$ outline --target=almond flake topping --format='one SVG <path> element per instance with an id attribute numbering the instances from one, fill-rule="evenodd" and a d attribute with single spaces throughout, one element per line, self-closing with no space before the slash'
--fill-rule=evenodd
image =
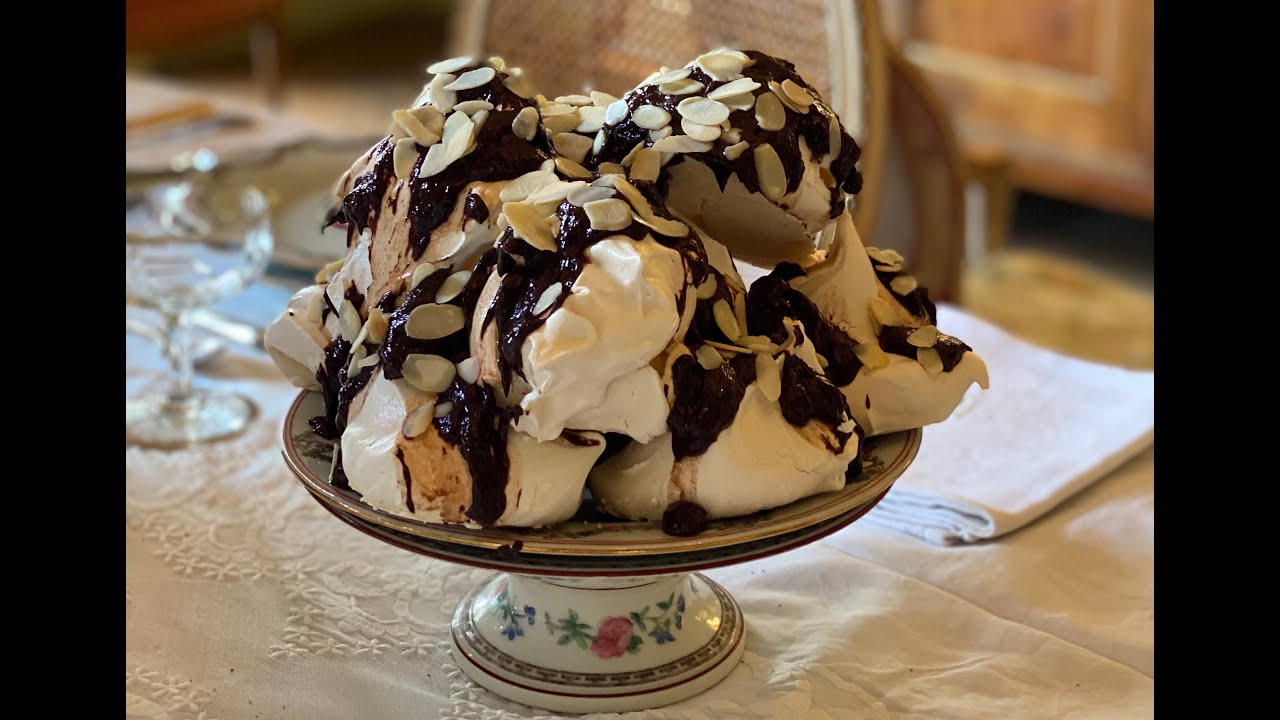
<path id="1" fill-rule="evenodd" d="M 469 56 L 461 56 L 439 61 L 430 65 L 426 68 L 426 72 L 430 74 L 442 74 L 451 73 L 464 68 L 474 63 L 474 59 Z"/>
<path id="2" fill-rule="evenodd" d="M 561 174 L 571 178 L 580 179 L 590 179 L 594 176 L 592 172 L 588 170 L 578 163 L 566 157 L 560 157 L 556 158 L 556 168 Z"/>
<path id="3" fill-rule="evenodd" d="M 410 312 L 405 327 L 408 334 L 415 339 L 432 340 L 448 336 L 463 329 L 465 323 L 463 310 L 458 306 L 433 303 L 426 303 L 415 308 Z"/>
<path id="4" fill-rule="evenodd" d="M 893 278 L 890 282 L 890 287 L 893 292 L 899 295 L 907 295 L 914 291 L 918 286 L 918 281 L 913 276 L 906 275 Z"/>
<path id="5" fill-rule="evenodd" d="M 707 370 L 714 370 L 718 368 L 723 364 L 724 358 L 715 348 L 708 344 L 705 344 L 698 347 L 694 354 L 700 366 Z"/>
<path id="6" fill-rule="evenodd" d="M 746 141 L 742 141 L 726 147 L 724 151 L 725 157 L 732 162 L 742 155 L 749 147 L 749 143 Z"/>
<path id="7" fill-rule="evenodd" d="M 940 356 L 937 350 L 933 348 L 921 348 L 917 350 L 917 360 L 925 369 L 929 374 L 937 374 L 944 371 L 944 366 Z"/>
<path id="8" fill-rule="evenodd" d="M 430 262 L 423 262 L 415 268 L 412 274 L 409 286 L 409 290 L 413 290 L 424 280 L 438 269 Z"/>
<path id="9" fill-rule="evenodd" d="M 861 343 L 854 346 L 854 352 L 857 357 L 864 365 L 872 370 L 876 370 L 888 366 L 890 361 L 888 356 L 876 343 Z"/>
<path id="10" fill-rule="evenodd" d="M 696 153 L 709 151 L 713 145 L 709 142 L 698 140 L 687 135 L 672 135 L 658 140 L 652 145 L 652 149 L 660 152 L 681 153 Z"/>
<path id="11" fill-rule="evenodd" d="M 657 130 L 669 124 L 671 119 L 671 114 L 666 110 L 660 107 L 651 105 L 643 105 L 635 110 L 632 114 L 632 118 L 636 125 L 647 130 Z"/>
<path id="12" fill-rule="evenodd" d="M 606 108 L 611 104 L 617 101 L 619 99 L 609 94 L 598 91 L 591 91 L 590 96 L 593 103 L 596 107 Z"/>
<path id="13" fill-rule="evenodd" d="M 768 131 L 775 131 L 780 130 L 784 127 L 786 120 L 785 110 L 782 104 L 774 94 L 762 94 L 757 100 L 755 106 L 756 120 L 761 128 Z"/>
<path id="14" fill-rule="evenodd" d="M 769 354 L 757 354 L 755 360 L 757 382 L 763 395 L 770 401 L 777 401 L 780 397 L 782 387 L 780 370 L 777 362 Z"/>
<path id="15" fill-rule="evenodd" d="M 441 418 L 449 414 L 452 411 L 454 403 L 449 401 L 435 405 L 434 416 L 436 418 Z"/>
<path id="16" fill-rule="evenodd" d="M 678 104 L 677 109 L 681 116 L 693 122 L 705 125 L 717 125 L 729 117 L 729 109 L 718 101 L 702 97 L 691 97 L 683 100 Z"/>
<path id="17" fill-rule="evenodd" d="M 643 180 L 653 182 L 657 182 L 661 167 L 661 158 L 660 153 L 649 148 L 645 148 L 637 153 L 630 169 L 629 178 L 636 181 Z"/>
<path id="18" fill-rule="evenodd" d="M 699 92 L 703 90 L 705 86 L 700 82 L 687 78 L 661 84 L 658 87 L 659 92 L 668 95 L 674 96 L 690 94 Z"/>
<path id="19" fill-rule="evenodd" d="M 479 87 L 491 81 L 496 75 L 496 70 L 492 67 L 482 67 L 464 73 L 443 89 L 455 92 Z"/>
<path id="20" fill-rule="evenodd" d="M 756 147 L 753 151 L 758 181 L 762 193 L 770 200 L 776 202 L 786 194 L 787 186 L 787 180 L 784 167 L 777 153 L 770 144 L 765 143 Z"/>
<path id="21" fill-rule="evenodd" d="M 341 337 L 350 340 L 354 339 L 358 334 L 362 326 L 362 324 L 358 310 L 350 300 L 344 300 L 339 309 L 339 325 Z"/>
<path id="22" fill-rule="evenodd" d="M 494 107 L 492 103 L 481 99 L 474 99 L 455 104 L 453 110 L 463 112 L 469 116 L 473 116 L 480 111 L 491 111 Z"/>
<path id="23" fill-rule="evenodd" d="M 504 213 L 515 235 L 537 249 L 555 253 L 558 249 L 555 238 L 550 229 L 543 220 L 543 216 L 532 205 L 521 203 L 509 203 L 504 206 Z"/>
<path id="24" fill-rule="evenodd" d="M 548 287 L 542 292 L 534 306 L 532 312 L 535 316 L 540 315 L 552 306 L 562 293 L 564 288 L 563 283 L 557 282 Z"/>
<path id="25" fill-rule="evenodd" d="M 869 301 L 869 306 L 871 313 L 876 320 L 882 325 L 894 326 L 900 324 L 899 318 L 897 314 L 889 303 L 881 297 L 877 296 L 873 296 Z"/>
<path id="26" fill-rule="evenodd" d="M 404 110 L 395 110 L 392 115 L 395 122 L 412 138 L 425 147 L 429 147 L 440 140 L 440 134 L 427 126 L 415 113 Z"/>
<path id="27" fill-rule="evenodd" d="M 525 174 L 507 183 L 498 194 L 501 202 L 517 202 L 525 200 L 528 196 L 557 181 L 556 175 L 552 172 L 545 171 L 540 169 Z"/>
<path id="28" fill-rule="evenodd" d="M 460 271 L 454 273 L 447 277 L 435 295 L 435 302 L 441 304 L 448 303 L 460 294 L 471 277 L 471 271 Z"/>
<path id="29" fill-rule="evenodd" d="M 413 439 L 423 434 L 431 427 L 435 406 L 429 402 L 420 406 L 407 415 L 402 425 L 401 432 L 406 439 Z"/>
<path id="30" fill-rule="evenodd" d="M 416 389 L 430 393 L 440 393 L 447 389 L 452 382 L 456 372 L 456 366 L 444 357 L 431 354 L 411 354 L 406 357 L 401 369 L 405 380 Z M 439 413 L 439 405 L 435 411 Z"/>
<path id="31" fill-rule="evenodd" d="M 537 110 L 531 107 L 526 107 L 517 114 L 512 123 L 512 130 L 515 135 L 520 138 L 527 141 L 531 141 L 536 133 L 539 117 Z"/>
<path id="32" fill-rule="evenodd" d="M 707 94 L 707 98 L 713 100 L 720 100 L 723 98 L 749 93 L 760 87 L 760 83 L 750 78 L 743 77 L 718 87 Z"/>
<path id="33" fill-rule="evenodd" d="M 742 331 L 734 314 L 727 301 L 722 298 L 716 301 L 713 307 L 713 314 L 716 324 L 724 335 L 731 341 L 735 341 L 742 335 Z"/>
<path id="34" fill-rule="evenodd" d="M 632 214 L 630 206 L 623 200 L 611 198 L 592 201 L 587 203 L 583 206 L 589 220 L 592 229 L 606 231 L 618 231 L 630 226 L 632 222 Z"/>
<path id="35" fill-rule="evenodd" d="M 412 136 L 396 141 L 393 151 L 393 166 L 396 177 L 403 179 L 410 179 L 415 165 L 420 155 L 417 149 L 418 143 Z"/>
<path id="36" fill-rule="evenodd" d="M 555 136 L 552 141 L 557 153 L 572 160 L 576 163 L 582 163 L 592 147 L 592 139 L 572 133 L 565 132 Z"/>
<path id="37" fill-rule="evenodd" d="M 937 343 L 939 334 L 936 327 L 932 325 L 925 325 L 911 332 L 907 337 L 907 342 L 911 345 L 918 348 L 931 348 Z"/>
<path id="38" fill-rule="evenodd" d="M 588 185 L 583 185 L 572 189 L 567 194 L 566 199 L 573 205 L 577 207 L 583 207 L 588 203 L 613 197 L 613 192 L 607 188 Z"/>
<path id="39" fill-rule="evenodd" d="M 466 384 L 474 384 L 477 380 L 479 376 L 479 368 L 478 363 L 474 357 L 469 357 L 456 365 L 457 374 Z"/>

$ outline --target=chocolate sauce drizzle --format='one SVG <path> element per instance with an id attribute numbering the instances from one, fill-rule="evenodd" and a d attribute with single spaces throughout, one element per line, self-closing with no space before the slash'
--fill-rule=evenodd
<path id="1" fill-rule="evenodd" d="M 825 376 L 837 388 L 846 386 L 854 380 L 862 365 L 854 351 L 855 341 L 833 325 L 807 296 L 789 285 L 786 279 L 803 275 L 804 271 L 792 263 L 781 263 L 770 274 L 754 282 L 748 294 L 748 313 L 752 334 L 766 335 L 775 343 L 785 342 L 787 331 L 782 318 L 790 318 L 803 324 L 805 333 L 813 344 L 816 351 L 828 360 Z"/>
<path id="2" fill-rule="evenodd" d="M 936 307 L 929 297 L 927 289 L 918 285 L 914 290 L 906 294 L 899 293 L 893 290 L 891 283 L 895 278 L 908 275 L 905 270 L 889 271 L 879 269 L 873 258 L 872 263 L 874 272 L 882 285 L 899 301 L 909 313 L 918 318 L 927 318 L 927 323 L 937 326 Z"/>
<path id="3" fill-rule="evenodd" d="M 828 444 L 828 450 L 835 454 L 843 452 L 848 439 L 853 434 L 836 429 L 852 416 L 844 394 L 835 386 L 800 358 L 790 353 L 784 357 L 781 373 L 782 390 L 779 402 L 783 417 L 794 426 L 802 427 L 814 420 L 825 424 L 832 429 L 836 439 L 835 445 Z"/>
<path id="4" fill-rule="evenodd" d="M 677 154 L 668 165 L 675 165 L 691 155 L 712 170 L 723 193 L 730 176 L 735 173 L 750 192 L 761 192 L 752 149 L 768 142 L 776 151 L 786 172 L 788 193 L 798 188 L 804 173 L 804 165 L 798 144 L 801 136 L 817 161 L 830 152 L 830 123 L 840 121 L 825 103 L 814 102 L 806 114 L 798 114 L 784 106 L 788 121 L 778 131 L 768 131 L 761 128 L 756 120 L 754 110 L 732 110 L 728 120 L 750 146 L 734 160 L 725 158 L 724 149 L 730 144 L 718 138 L 707 152 Z M 669 95 L 661 92 L 657 83 L 638 87 L 623 98 L 629 109 L 620 124 L 603 127 L 604 141 L 599 154 L 587 158 L 588 165 L 594 169 L 602 162 L 620 162 L 638 142 L 653 145 L 648 131 L 636 125 L 632 117 L 635 110 L 645 104 L 661 107 L 672 115 L 672 134 L 684 134 L 677 105 L 691 95 Z M 855 196 L 861 190 L 862 178 L 856 167 L 861 150 L 841 125 L 840 148 L 829 167 L 835 182 L 831 188 L 830 217 L 835 218 L 845 209 L 839 190 Z M 743 69 L 742 74 L 761 84 L 751 93 L 756 97 L 771 92 L 768 81 L 781 82 L 788 79 L 805 88 L 811 88 L 795 70 L 793 63 L 749 49 L 745 54 L 756 62 Z M 695 65 L 688 78 L 704 84 L 704 93 L 709 93 L 728 82 L 716 80 Z M 665 185 L 668 175 L 664 172 L 660 181 Z"/>
<path id="5" fill-rule="evenodd" d="M 672 366 L 672 380 L 674 387 L 674 401 L 667 419 L 667 426 L 671 432 L 673 453 L 676 460 L 702 454 L 734 420 L 746 389 L 756 378 L 756 363 L 754 354 L 737 354 L 714 370 L 704 369 L 694 356 L 686 355 L 677 359 Z"/>
<path id="6" fill-rule="evenodd" d="M 884 326 L 879 337 L 879 346 L 886 352 L 904 356 L 913 359 L 917 359 L 917 347 L 907 342 L 907 337 L 918 328 L 907 326 Z M 965 353 L 971 351 L 971 347 L 956 338 L 939 333 L 937 342 L 933 346 L 941 358 L 944 372 L 949 372 L 959 363 Z"/>
<path id="7" fill-rule="evenodd" d="M 468 468 L 471 479 L 471 504 L 466 510 L 467 516 L 484 525 L 493 524 L 506 510 L 506 491 L 509 475 L 509 459 L 507 451 L 507 433 L 512 422 L 520 413 L 520 407 L 499 408 L 492 389 L 484 383 L 470 384 L 456 377 L 450 387 L 437 398 L 437 407 L 446 402 L 453 402 L 449 412 L 433 421 L 441 438 L 457 447 Z"/>

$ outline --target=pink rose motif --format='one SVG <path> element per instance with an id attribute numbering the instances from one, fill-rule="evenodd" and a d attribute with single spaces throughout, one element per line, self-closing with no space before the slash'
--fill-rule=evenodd
<path id="1" fill-rule="evenodd" d="M 606 659 L 620 657 L 625 653 L 631 641 L 633 634 L 633 627 L 630 618 L 619 616 L 611 616 L 601 621 L 595 639 L 591 645 L 592 652 L 598 657 Z"/>

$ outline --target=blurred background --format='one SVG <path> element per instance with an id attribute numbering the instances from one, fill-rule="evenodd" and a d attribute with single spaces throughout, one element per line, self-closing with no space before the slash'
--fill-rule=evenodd
<path id="1" fill-rule="evenodd" d="M 126 0 L 126 160 L 133 172 L 175 148 L 204 142 L 198 134 L 255 122 L 267 137 L 252 150 L 314 136 L 347 141 L 353 148 L 384 133 L 392 110 L 408 105 L 426 80 L 425 65 L 463 50 L 483 50 L 525 67 L 547 96 L 593 88 L 619 95 L 667 58 L 675 66 L 720 43 L 749 46 L 794 60 L 802 74 L 827 93 L 862 146 L 868 189 L 859 199 L 859 228 L 866 244 L 901 248 L 931 291 L 1036 343 L 1082 357 L 1132 367 L 1153 368 L 1154 286 L 1153 173 L 1153 0 L 799 0 L 625 0 L 592 3 L 542 0 Z M 360 152 L 346 148 L 332 169 L 317 163 L 283 175 L 330 184 Z M 173 134 L 175 119 L 187 129 Z"/>

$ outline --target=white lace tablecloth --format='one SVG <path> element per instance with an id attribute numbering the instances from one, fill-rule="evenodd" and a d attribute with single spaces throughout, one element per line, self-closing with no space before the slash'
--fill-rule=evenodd
<path id="1" fill-rule="evenodd" d="M 1149 451 L 1035 523 L 995 542 L 942 548 L 866 523 L 856 524 L 816 544 L 777 557 L 710 572 L 738 598 L 749 623 L 745 659 L 727 680 L 703 695 L 635 718 L 813 718 L 1142 718 L 1154 715 L 1153 460 Z M 247 435 L 225 443 L 173 453 L 126 448 L 126 717 L 153 720 L 469 718 L 483 720 L 547 716 L 491 695 L 465 678 L 451 655 L 447 624 L 459 598 L 490 573 L 429 559 L 382 544 L 342 524 L 317 505 L 285 469 L 279 451 L 280 420 L 294 394 L 263 354 L 244 350 L 224 356 L 202 373 L 202 383 L 239 388 L 260 402 L 262 413 Z M 159 382 L 160 357 L 145 341 L 130 337 L 127 346 L 127 393 Z"/>

